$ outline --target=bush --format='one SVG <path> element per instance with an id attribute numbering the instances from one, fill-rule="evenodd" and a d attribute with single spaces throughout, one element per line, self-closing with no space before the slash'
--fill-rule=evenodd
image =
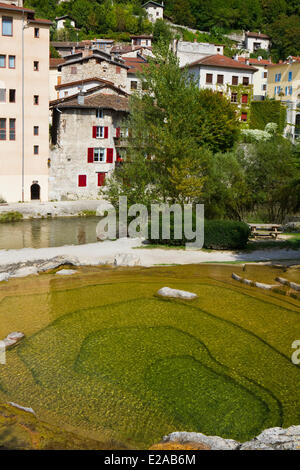
<path id="1" fill-rule="evenodd" d="M 23 219 L 23 215 L 20 212 L 14 211 L 10 212 L 8 212 L 0 214 L 0 223 L 4 223 L 13 222 L 19 221 Z"/>
<path id="2" fill-rule="evenodd" d="M 227 220 L 205 220 L 204 227 L 204 243 L 203 248 L 210 249 L 243 249 L 246 247 L 250 233 L 250 229 L 247 223 Z M 161 221 L 160 222 L 160 235 L 158 239 L 151 239 L 151 224 L 149 224 L 148 231 L 149 236 L 148 239 L 150 243 L 159 245 L 178 246 L 182 246 L 194 240 L 187 240 L 183 233 L 181 239 L 174 239 L 174 219 L 173 214 L 171 214 L 170 221 L 170 239 L 166 240 L 162 238 Z M 193 227 L 195 230 L 195 217 L 193 223 Z"/>
<path id="3" fill-rule="evenodd" d="M 267 100 L 263 101 L 252 101 L 251 105 L 250 126 L 251 129 L 257 129 L 264 130 L 266 125 L 271 122 L 278 124 L 278 133 L 282 134 L 286 125 L 286 106 L 279 101 L 271 100 Z"/>

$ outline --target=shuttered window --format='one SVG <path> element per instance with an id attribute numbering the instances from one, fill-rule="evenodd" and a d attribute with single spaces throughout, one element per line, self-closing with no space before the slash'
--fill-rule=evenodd
<path id="1" fill-rule="evenodd" d="M 81 187 L 86 187 L 87 179 L 86 175 L 79 175 L 78 178 L 78 186 Z"/>
<path id="2" fill-rule="evenodd" d="M 4 118 L 0 118 L 0 140 L 6 140 L 6 119 Z"/>
<path id="3" fill-rule="evenodd" d="M 105 173 L 103 172 L 99 172 L 98 175 L 98 186 L 103 186 L 105 182 Z"/>
<path id="4" fill-rule="evenodd" d="M 247 94 L 243 94 L 242 97 L 242 102 L 243 104 L 247 104 L 248 102 L 248 95 Z"/>
<path id="5" fill-rule="evenodd" d="M 107 151 L 107 163 L 113 163 L 113 150 L 112 148 L 108 148 Z"/>

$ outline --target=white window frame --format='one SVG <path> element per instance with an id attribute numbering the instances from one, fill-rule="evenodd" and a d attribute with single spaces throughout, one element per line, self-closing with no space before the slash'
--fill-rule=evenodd
<path id="1" fill-rule="evenodd" d="M 103 119 L 104 115 L 103 109 L 101 108 L 97 108 L 96 111 L 96 118 L 101 119 Z"/>
<path id="2" fill-rule="evenodd" d="M 104 126 L 96 126 L 96 138 L 101 139 L 99 138 L 103 139 L 104 137 Z"/>
<path id="3" fill-rule="evenodd" d="M 104 163 L 106 161 L 105 158 L 105 148 L 100 148 L 100 147 L 98 148 L 94 148 L 94 162 L 99 163 Z"/>

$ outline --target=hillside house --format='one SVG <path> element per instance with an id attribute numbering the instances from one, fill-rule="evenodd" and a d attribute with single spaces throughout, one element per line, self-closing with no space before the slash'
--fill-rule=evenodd
<path id="1" fill-rule="evenodd" d="M 98 193 L 106 178 L 113 170 L 115 166 L 121 159 L 124 149 L 122 142 L 122 123 L 129 110 L 127 94 L 110 85 L 104 85 L 84 93 L 80 92 L 76 95 L 51 102 L 50 106 L 53 111 L 52 134 L 52 143 L 53 147 L 50 156 L 49 199 L 56 200 L 95 199 L 99 197 Z"/>
<path id="2" fill-rule="evenodd" d="M 253 95 L 253 77 L 257 69 L 252 66 L 244 64 L 238 61 L 222 55 L 217 54 L 205 57 L 193 63 L 187 65 L 188 71 L 190 76 L 197 84 L 201 88 L 206 88 L 220 93 L 228 97 L 233 105 L 235 106 L 241 121 L 247 123 L 249 114 L 250 105 Z"/>
<path id="3" fill-rule="evenodd" d="M 146 10 L 148 19 L 153 23 L 154 23 L 159 19 L 163 19 L 164 13 L 164 5 L 162 1 L 162 4 L 153 1 L 149 1 L 142 5 L 145 10 Z"/>
<path id="4" fill-rule="evenodd" d="M 264 100 L 267 95 L 268 71 L 268 67 L 273 63 L 269 60 L 265 60 L 260 57 L 256 58 L 252 58 L 238 57 L 237 59 L 240 63 L 253 66 L 257 69 L 253 76 L 253 100 Z"/>
<path id="5" fill-rule="evenodd" d="M 180 66 L 184 66 L 188 64 L 196 61 L 206 56 L 219 54 L 223 55 L 224 51 L 224 45 L 220 44 L 204 43 L 200 43 L 196 41 L 192 42 L 182 41 L 175 39 L 173 42 L 173 51 L 178 58 Z"/>
<path id="6" fill-rule="evenodd" d="M 75 22 L 69 15 L 65 15 L 60 17 L 55 18 L 56 25 L 56 29 L 59 30 L 64 29 L 66 25 L 66 21 L 68 23 L 74 28 L 76 27 Z"/>
<path id="7" fill-rule="evenodd" d="M 255 52 L 260 49 L 269 50 L 270 46 L 270 38 L 268 35 L 260 33 L 261 32 L 249 32 L 249 31 L 245 33 L 245 48 L 251 53 Z"/>

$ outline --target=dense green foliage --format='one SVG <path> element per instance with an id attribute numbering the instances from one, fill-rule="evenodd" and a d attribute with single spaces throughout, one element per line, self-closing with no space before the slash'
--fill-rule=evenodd
<path id="1" fill-rule="evenodd" d="M 204 227 L 204 248 L 217 250 L 224 249 L 243 249 L 246 247 L 250 233 L 249 225 L 245 224 L 247 223 L 227 220 L 205 220 Z M 158 245 L 179 246 L 183 246 L 187 243 L 194 240 L 188 240 L 183 233 L 181 238 L 174 238 L 174 218 L 173 213 L 171 213 L 170 220 L 170 239 L 164 239 L 162 235 L 162 225 L 161 227 L 162 218 L 160 221 L 159 238 L 151 238 L 151 224 L 149 224 L 149 239 L 150 243 Z M 194 216 L 193 225 L 193 230 L 195 230 L 196 224 L 195 218 Z"/>
<path id="2" fill-rule="evenodd" d="M 216 31 L 218 32 L 217 36 L 224 39 L 223 33 L 235 30 L 244 30 L 261 31 L 270 35 L 272 42 L 272 57 L 276 60 L 280 58 L 284 59 L 289 55 L 300 55 L 300 9 L 298 1 L 290 0 L 166 0 L 165 5 L 165 15 L 173 20 L 176 24 L 189 26 L 197 29 L 212 32 L 211 41 L 216 41 Z M 145 2 L 141 0 L 120 0 L 112 2 L 111 0 L 72 0 L 58 4 L 58 0 L 25 0 L 25 6 L 34 8 L 38 16 L 45 17 L 53 20 L 58 16 L 69 14 L 76 21 L 76 25 L 79 31 L 69 27 L 67 31 L 56 33 L 53 27 L 52 38 L 76 40 L 78 34 L 79 39 L 100 35 L 104 36 L 109 35 L 114 38 L 128 40 L 130 34 L 152 32 L 152 25 L 146 18 L 145 10 L 140 6 Z M 226 39 L 227 53 L 231 55 L 230 46 Z M 189 33 L 185 30 L 184 35 L 186 41 Z"/>
<path id="3" fill-rule="evenodd" d="M 0 223 L 6 223 L 19 221 L 23 219 L 23 215 L 20 212 L 16 211 L 10 211 L 12 212 L 8 212 L 2 213 L 0 215 Z"/>
<path id="4" fill-rule="evenodd" d="M 286 108 L 280 101 L 270 100 L 266 100 L 262 101 L 251 101 L 250 126 L 251 129 L 259 129 L 264 130 L 266 125 L 271 122 L 278 124 L 278 131 L 281 135 L 283 133 L 286 123 Z"/>

